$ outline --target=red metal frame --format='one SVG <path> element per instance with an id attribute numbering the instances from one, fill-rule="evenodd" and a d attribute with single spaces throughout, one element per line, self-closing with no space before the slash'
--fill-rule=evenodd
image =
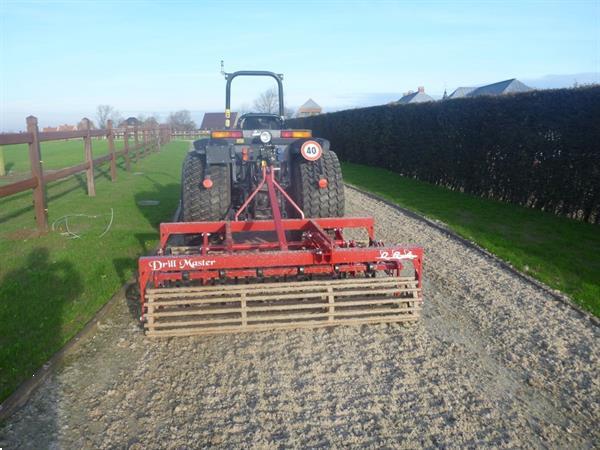
<path id="1" fill-rule="evenodd" d="M 166 285 L 170 282 L 195 282 L 203 284 L 218 280 L 232 279 L 310 276 L 314 275 L 353 276 L 360 274 L 373 274 L 377 271 L 399 274 L 407 260 L 412 262 L 419 288 L 422 282 L 423 248 L 415 246 L 386 246 L 374 240 L 373 218 L 359 217 L 351 218 L 286 219 L 277 222 L 273 220 L 263 220 L 243 222 L 239 221 L 163 223 L 160 227 L 160 247 L 158 255 L 139 258 L 139 276 L 142 311 L 145 299 L 145 290 L 150 283 L 156 287 Z M 202 245 L 198 247 L 198 254 L 188 255 L 169 255 L 168 240 L 175 235 L 191 235 L 202 236 Z M 287 249 L 282 249 L 281 240 L 249 241 L 244 238 L 248 233 L 271 232 L 279 236 L 278 229 L 282 232 L 297 232 L 302 234 L 302 240 L 287 242 Z M 351 228 L 364 229 L 369 238 L 368 246 L 360 247 L 353 241 L 344 240 L 342 231 Z M 208 236 L 215 234 L 224 236 L 223 243 L 209 244 Z"/>

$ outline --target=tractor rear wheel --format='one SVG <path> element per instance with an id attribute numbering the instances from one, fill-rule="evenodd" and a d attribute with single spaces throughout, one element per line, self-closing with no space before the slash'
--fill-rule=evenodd
<path id="1" fill-rule="evenodd" d="M 345 205 L 343 181 L 340 164 L 336 154 L 331 151 L 323 151 L 321 158 L 316 161 L 308 161 L 299 155 L 294 162 L 292 169 L 292 193 L 294 200 L 303 211 L 306 217 L 343 217 Z M 322 178 L 327 180 L 327 186 L 323 188 L 319 187 L 319 182 Z"/>
<path id="2" fill-rule="evenodd" d="M 229 165 L 210 165 L 206 174 L 204 161 L 201 155 L 191 152 L 185 158 L 182 173 L 182 212 L 184 221 L 217 221 L 225 219 L 231 204 L 231 178 Z M 212 188 L 206 189 L 202 184 L 205 176 L 209 176 L 212 182 Z"/>

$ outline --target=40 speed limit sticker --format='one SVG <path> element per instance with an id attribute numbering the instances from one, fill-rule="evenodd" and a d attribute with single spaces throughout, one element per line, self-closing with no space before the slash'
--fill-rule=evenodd
<path id="1" fill-rule="evenodd" d="M 300 151 L 302 156 L 309 161 L 316 161 L 321 157 L 322 153 L 322 149 L 321 145 L 317 142 L 313 140 L 308 140 L 302 144 Z"/>

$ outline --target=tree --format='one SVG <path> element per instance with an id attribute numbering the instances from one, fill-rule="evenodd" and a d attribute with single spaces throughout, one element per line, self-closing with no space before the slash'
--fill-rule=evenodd
<path id="1" fill-rule="evenodd" d="M 100 129 L 106 129 L 107 122 L 110 118 L 113 122 L 113 124 L 119 123 L 122 119 L 120 112 L 113 107 L 109 105 L 98 105 L 96 113 L 97 122 Z"/>
<path id="2" fill-rule="evenodd" d="M 160 124 L 159 123 L 156 117 L 152 115 L 152 116 L 147 117 L 143 122 L 144 126 L 152 127 L 156 127 Z"/>
<path id="3" fill-rule="evenodd" d="M 279 109 L 278 94 L 275 88 L 270 88 L 264 92 L 254 101 L 253 105 L 252 112 L 276 114 L 279 114 Z M 287 118 L 292 118 L 295 112 L 293 109 L 285 107 L 284 110 L 284 116 Z M 250 112 L 247 105 L 242 105 L 240 115 L 246 112 Z"/>
<path id="4" fill-rule="evenodd" d="M 83 119 L 77 124 L 77 130 L 84 130 L 86 129 L 86 125 Z M 90 129 L 96 129 L 94 122 L 90 120 Z"/>
<path id="5" fill-rule="evenodd" d="M 175 130 L 184 131 L 188 131 L 195 130 L 197 127 L 195 123 L 191 118 L 191 113 L 187 110 L 181 110 L 174 112 L 170 113 L 167 121 L 171 128 Z"/>
<path id="6" fill-rule="evenodd" d="M 254 101 L 253 108 L 256 112 L 265 113 L 278 114 L 278 95 L 275 88 L 270 88 L 264 92 Z"/>

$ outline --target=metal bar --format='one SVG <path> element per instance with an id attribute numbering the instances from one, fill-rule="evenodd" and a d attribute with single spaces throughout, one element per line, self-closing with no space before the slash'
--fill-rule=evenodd
<path id="1" fill-rule="evenodd" d="M 256 188 L 246 200 L 240 208 L 236 213 L 234 217 L 234 221 L 238 221 L 240 215 L 248 206 L 253 199 L 257 194 L 266 181 L 266 171 L 264 167 L 263 166 L 262 173 L 263 177 Z"/>
<path id="2" fill-rule="evenodd" d="M 234 296 L 227 297 L 203 298 L 202 292 L 176 294 L 161 294 L 159 289 L 147 297 L 157 306 L 174 307 L 182 305 L 201 305 L 214 307 L 218 309 L 222 304 L 240 301 L 239 295 L 245 295 L 250 312 L 255 304 L 261 305 L 264 301 L 288 303 L 284 301 L 301 299 L 304 304 L 325 308 L 331 306 L 323 300 L 328 297 L 328 288 L 322 287 L 321 289 L 310 292 L 304 292 L 298 289 L 287 290 L 283 289 L 274 289 L 275 292 L 257 296 L 251 289 L 233 293 Z M 417 292 L 419 288 L 402 288 L 395 285 L 387 288 L 368 289 L 370 286 L 362 290 L 355 289 L 347 291 L 330 292 L 337 297 L 338 301 L 334 306 L 348 307 L 353 305 L 356 300 L 352 298 L 357 296 L 405 293 Z M 387 302 L 403 301 L 407 299 L 395 296 L 388 297 Z M 303 301 L 310 298 L 312 302 Z M 351 279 L 343 281 L 351 283 Z M 285 282 L 281 285 L 285 288 Z M 277 291 L 285 292 L 283 294 Z"/>
<path id="3" fill-rule="evenodd" d="M 239 71 L 226 74 L 226 110 L 225 115 L 226 117 L 225 128 L 229 129 L 231 125 L 227 117 L 230 111 L 231 101 L 231 84 L 234 78 L 241 76 L 266 76 L 274 78 L 278 86 L 278 92 L 279 114 L 280 116 L 284 116 L 284 108 L 283 91 L 282 76 L 283 75 L 268 71 Z"/>
<path id="4" fill-rule="evenodd" d="M 260 268 L 261 275 L 259 278 L 258 267 L 248 268 L 226 269 L 207 271 L 194 271 L 190 272 L 186 271 L 191 281 L 198 281 L 204 283 L 225 278 L 230 279 L 261 278 L 267 279 L 274 278 L 296 277 L 300 274 L 299 267 L 302 267 L 304 276 L 308 276 L 312 275 L 317 276 L 321 275 L 334 276 L 340 274 L 347 274 L 353 277 L 367 272 L 369 264 L 377 271 L 397 271 L 397 266 L 391 263 L 379 263 L 375 265 L 365 262 L 361 263 L 348 263 L 332 265 L 330 264 L 318 264 L 297 266 L 291 265 L 284 267 L 272 267 Z M 172 272 L 150 272 L 157 286 L 166 281 L 183 281 L 182 271 L 176 271 Z"/>
<path id="5" fill-rule="evenodd" d="M 293 207 L 300 215 L 300 216 L 303 220 L 305 217 L 304 213 L 302 210 L 293 200 L 281 186 L 274 178 L 273 182 L 276 188 L 281 192 L 284 197 Z"/>
<path id="6" fill-rule="evenodd" d="M 146 334 L 147 336 L 156 337 L 197 336 L 232 333 L 293 329 L 302 328 L 317 328 L 330 327 L 332 323 L 325 321 L 299 321 L 288 323 L 277 323 L 261 325 L 250 325 L 245 326 L 194 328 L 168 329 L 159 330 L 149 329 Z M 359 319 L 355 318 L 342 319 L 336 319 L 332 324 L 347 325 L 355 325 L 373 323 L 383 323 L 412 322 L 418 320 L 418 315 L 410 315 L 402 316 L 397 316 L 378 317 L 372 318 L 368 317 Z"/>
<path id="7" fill-rule="evenodd" d="M 366 316 L 368 318 L 380 317 L 391 318 L 391 314 L 402 317 L 411 314 L 419 313 L 423 308 L 408 308 L 380 308 L 377 310 L 361 310 L 354 313 L 341 312 L 339 313 L 321 313 L 271 314 L 263 316 L 255 316 L 244 319 L 245 310 L 241 311 L 242 319 L 238 318 L 228 318 L 224 319 L 210 318 L 203 320 L 187 320 L 169 321 L 148 323 L 145 328 L 149 329 L 168 328 L 175 330 L 191 326 L 212 325 L 218 327 L 222 324 L 234 324 L 242 322 L 240 327 L 245 327 L 250 323 L 272 322 L 274 324 L 280 324 L 289 325 L 291 320 L 300 322 L 293 322 L 302 325 L 304 320 L 313 319 L 326 319 L 332 326 L 336 317 L 342 318 L 354 319 L 359 319 Z M 148 315 L 148 322 L 155 317 Z"/>
<path id="8" fill-rule="evenodd" d="M 175 293 L 189 292 L 194 293 L 200 292 L 204 295 L 223 295 L 227 293 L 235 291 L 256 292 L 269 292 L 287 290 L 294 288 L 310 290 L 319 289 L 328 287 L 339 288 L 362 286 L 366 284 L 373 284 L 373 280 L 366 278 L 356 278 L 349 285 L 347 280 L 327 280 L 305 281 L 289 281 L 284 285 L 278 282 L 254 284 L 250 285 L 242 284 L 236 284 L 221 286 L 184 286 L 169 288 L 153 288 L 148 290 L 149 296 L 154 294 Z M 385 278 L 376 285 L 385 285 L 397 283 L 405 284 L 416 283 L 414 277 L 406 276 L 401 277 L 396 276 Z"/>
<path id="9" fill-rule="evenodd" d="M 281 220 L 286 231 L 305 230 L 311 220 L 324 229 L 347 228 L 367 228 L 373 226 L 373 219 L 366 217 L 341 217 L 337 218 L 290 219 Z M 204 232 L 215 233 L 224 232 L 225 221 L 216 221 L 212 222 L 183 222 L 161 223 L 160 228 L 161 236 L 167 236 L 175 234 L 200 234 Z M 251 221 L 231 221 L 231 227 L 232 233 L 249 232 L 275 231 L 275 226 L 272 220 L 255 220 Z"/>
<path id="10" fill-rule="evenodd" d="M 330 265 L 348 263 L 371 263 L 376 262 L 397 264 L 422 258 L 423 249 L 419 247 L 389 246 L 388 247 L 344 248 L 336 248 L 324 259 L 316 250 L 300 250 L 226 253 L 220 254 L 192 255 L 147 256 L 139 258 L 139 264 L 147 270 L 163 272 L 192 271 L 202 271 L 224 269 L 240 269 L 268 267 L 280 267 L 318 265 Z"/>
<path id="11" fill-rule="evenodd" d="M 333 241 L 324 230 L 320 227 L 318 223 L 313 220 L 309 220 L 310 239 L 320 248 L 330 253 L 332 252 L 335 245 Z"/>
<path id="12" fill-rule="evenodd" d="M 359 287 L 363 287 L 374 283 L 372 278 L 356 278 L 351 281 L 346 279 L 330 280 L 304 281 L 289 281 L 284 284 L 278 282 L 254 284 L 236 284 L 221 286 L 183 286 L 171 288 L 154 288 L 148 289 L 148 297 L 158 296 L 164 298 L 170 294 L 176 294 L 177 297 L 189 295 L 201 295 L 205 298 L 211 296 L 217 296 L 230 295 L 233 293 L 245 292 L 251 296 L 257 293 L 267 293 L 299 291 L 307 291 L 322 290 L 330 287 L 333 289 L 345 289 Z M 417 282 L 414 277 L 404 276 L 402 277 L 396 276 L 377 279 L 377 287 L 401 284 L 415 286 Z"/>
<path id="13" fill-rule="evenodd" d="M 233 239 L 232 235 L 230 222 L 228 221 L 229 222 L 225 222 L 225 248 L 228 253 L 232 253 L 233 251 Z"/>
<path id="14" fill-rule="evenodd" d="M 287 241 L 282 223 L 282 219 L 278 201 L 273 181 L 274 179 L 274 171 L 272 167 L 270 167 L 266 169 L 267 171 L 267 185 L 268 193 L 272 211 L 273 218 L 280 248 L 284 251 L 288 249 Z"/>

